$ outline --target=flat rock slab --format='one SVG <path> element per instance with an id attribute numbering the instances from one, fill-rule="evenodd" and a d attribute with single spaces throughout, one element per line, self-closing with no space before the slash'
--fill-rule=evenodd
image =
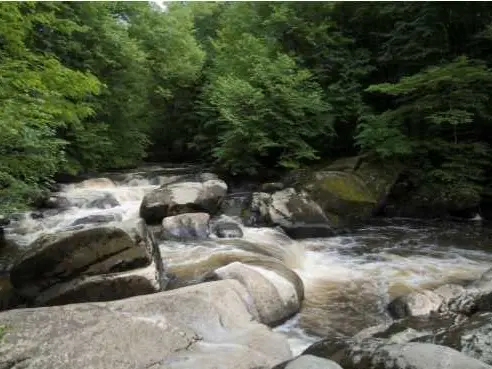
<path id="1" fill-rule="evenodd" d="M 244 287 L 236 280 L 228 280 L 206 283 L 170 291 L 104 303 L 89 303 L 32 309 L 11 310 L 0 314 L 0 323 L 7 327 L 0 349 L 0 369 L 22 368 L 27 369 L 106 369 L 110 368 L 127 369 L 196 369 L 239 369 L 270 368 L 293 357 L 286 340 L 282 335 L 273 332 L 265 326 L 253 320 L 252 310 L 255 305 L 248 303 L 251 298 Z"/>

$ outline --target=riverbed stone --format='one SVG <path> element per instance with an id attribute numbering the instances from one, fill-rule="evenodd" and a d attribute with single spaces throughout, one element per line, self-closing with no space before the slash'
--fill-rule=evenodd
<path id="1" fill-rule="evenodd" d="M 214 273 L 219 279 L 235 279 L 245 286 L 252 298 L 259 315 L 259 321 L 265 324 L 274 326 L 284 321 L 299 311 L 302 299 L 298 294 L 295 285 L 281 275 L 271 270 L 238 262 L 234 262 L 225 266 L 215 270 Z"/>
<path id="2" fill-rule="evenodd" d="M 343 158 L 330 164 L 322 165 L 309 169 L 302 169 L 289 174 L 285 181 L 295 187 L 306 191 L 315 202 L 319 204 L 332 224 L 336 224 L 340 227 L 351 223 L 363 221 L 382 210 L 386 204 L 386 200 L 401 171 L 401 166 L 389 162 L 383 163 L 370 162 L 366 157 L 355 157 L 351 158 Z"/>
<path id="3" fill-rule="evenodd" d="M 215 219 L 210 223 L 211 232 L 215 234 L 218 238 L 239 238 L 243 237 L 243 232 L 240 225 L 231 218 L 226 216 L 222 216 Z"/>
<path id="4" fill-rule="evenodd" d="M 231 369 L 270 368 L 292 357 L 286 338 L 254 320 L 251 310 L 255 307 L 248 304 L 249 294 L 238 281 L 228 280 L 207 283 L 175 290 L 103 303 L 88 303 L 33 309 L 19 309 L 0 313 L 0 320 L 7 328 L 0 347 L 0 369 L 6 369 L 21 365 L 26 369 L 105 369 L 109 368 L 128 369 L 142 368 L 163 369 Z"/>
<path id="5" fill-rule="evenodd" d="M 290 361 L 281 364 L 274 367 L 273 369 L 343 369 L 340 365 L 330 360 L 310 355 L 302 355 Z"/>
<path id="6" fill-rule="evenodd" d="M 162 220 L 163 238 L 166 239 L 176 239 L 180 240 L 191 239 L 204 239 L 209 237 L 209 227 L 210 215 L 206 213 L 189 213 L 187 214 L 182 214 L 174 216 L 166 217 Z"/>
<path id="7" fill-rule="evenodd" d="M 147 223 L 152 224 L 161 222 L 163 218 L 185 213 L 200 212 L 205 212 L 213 215 L 219 209 L 221 201 L 227 193 L 227 186 L 224 181 L 216 179 L 207 179 L 210 177 L 207 176 L 203 177 L 194 177 L 196 181 L 187 181 L 168 184 L 161 187 L 145 195 L 140 208 L 140 216 L 145 219 Z"/>
<path id="8" fill-rule="evenodd" d="M 76 219 L 70 226 L 74 226 L 92 224 L 96 224 L 107 223 L 115 221 L 122 221 L 122 217 L 121 214 L 118 214 L 114 213 L 116 214 L 94 214 L 90 215 L 80 218 Z"/>
<path id="9" fill-rule="evenodd" d="M 442 297 L 436 293 L 428 290 L 424 290 L 422 291 L 415 291 L 403 296 L 401 296 L 393 300 L 388 306 L 388 310 L 391 316 L 396 319 L 402 318 L 408 316 L 413 316 L 426 315 L 434 311 L 438 311 L 443 301 Z"/>
<path id="10" fill-rule="evenodd" d="M 319 351 L 308 349 L 304 352 L 323 357 L 326 353 L 328 358 L 336 362 L 345 369 L 427 369 L 432 368 L 455 369 L 491 369 L 492 367 L 474 358 L 465 355 L 449 347 L 427 343 L 422 343 L 412 342 L 399 344 L 393 343 L 393 344 L 383 340 L 371 338 L 362 340 L 348 340 L 333 349 L 325 351 Z"/>
<path id="11" fill-rule="evenodd" d="M 66 231 L 53 234 L 45 234 L 41 236 L 30 245 L 25 253 L 15 262 L 10 275 L 12 284 L 19 293 L 27 298 L 35 298 L 43 291 L 59 283 L 63 283 L 82 276 L 91 276 L 125 271 L 150 265 L 155 257 L 156 249 L 143 223 L 143 221 L 122 223 L 117 226 L 99 226 L 72 231 Z"/>
<path id="12" fill-rule="evenodd" d="M 492 365 L 492 313 L 478 313 L 458 324 L 449 327 L 440 331 L 418 337 L 413 341 L 420 342 L 428 342 L 450 347 L 459 351 L 466 355 Z"/>
<path id="13" fill-rule="evenodd" d="M 270 219 L 272 223 L 279 226 L 292 238 L 326 237 L 333 235 L 333 230 L 330 222 L 319 205 L 312 200 L 305 192 L 296 190 L 292 188 L 288 188 L 284 190 L 275 192 L 272 196 L 268 211 Z"/>
<path id="14" fill-rule="evenodd" d="M 71 303 L 94 302 L 117 300 L 133 296 L 155 293 L 164 289 L 166 284 L 166 279 L 158 270 L 154 262 L 150 265 L 143 268 L 139 268 L 123 272 L 89 276 L 82 276 L 63 283 L 56 284 L 39 294 L 29 306 L 47 306 L 62 305 Z"/>

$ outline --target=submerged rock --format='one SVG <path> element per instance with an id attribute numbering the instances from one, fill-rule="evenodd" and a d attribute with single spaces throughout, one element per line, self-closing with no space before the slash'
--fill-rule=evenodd
<path id="1" fill-rule="evenodd" d="M 128 369 L 140 368 L 165 369 L 230 369 L 270 368 L 292 357 L 286 338 L 255 321 L 249 306 L 244 303 L 251 298 L 245 288 L 237 281 L 229 280 L 201 284 L 176 290 L 104 303 L 89 303 L 32 309 L 21 309 L 0 313 L 0 320 L 7 328 L 0 347 L 0 368 L 11 368 L 22 361 L 22 367 L 28 369 L 56 369 L 60 368 L 81 369 L 105 369 L 109 368 Z"/>
<path id="2" fill-rule="evenodd" d="M 152 224 L 161 222 L 163 218 L 185 213 L 200 212 L 205 212 L 213 214 L 219 209 L 220 203 L 227 192 L 227 186 L 225 182 L 208 176 L 203 176 L 198 178 L 203 181 L 196 181 L 172 183 L 161 187 L 145 195 L 140 208 L 140 216 L 145 219 L 147 223 Z"/>
<path id="3" fill-rule="evenodd" d="M 190 213 L 188 214 L 181 214 L 164 218 L 162 222 L 163 233 L 162 235 L 164 239 L 176 239 L 180 240 L 189 239 L 203 239 L 209 237 L 209 225 L 210 215 L 206 213 Z"/>
<path id="4" fill-rule="evenodd" d="M 107 223 L 115 221 L 122 221 L 122 216 L 119 214 L 94 214 L 81 218 L 77 219 L 69 226 L 74 226 L 90 224 L 94 224 Z"/>

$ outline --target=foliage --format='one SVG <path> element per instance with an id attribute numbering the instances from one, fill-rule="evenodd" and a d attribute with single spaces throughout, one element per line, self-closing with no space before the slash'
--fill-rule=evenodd
<path id="1" fill-rule="evenodd" d="M 490 96 L 492 77 L 492 7 L 488 3 L 396 2 L 369 3 L 333 2 L 304 3 L 288 2 L 168 3 L 166 11 L 148 2 L 0 2 L 0 213 L 14 211 L 30 205 L 44 194 L 56 174 L 86 172 L 133 166 L 147 158 L 155 160 L 204 160 L 234 174 L 254 174 L 269 168 L 287 169 L 356 154 L 367 154 L 377 159 L 402 161 L 408 165 L 413 190 L 411 196 L 421 202 L 449 209 L 474 207 L 486 197 L 492 198 L 491 121 Z"/>

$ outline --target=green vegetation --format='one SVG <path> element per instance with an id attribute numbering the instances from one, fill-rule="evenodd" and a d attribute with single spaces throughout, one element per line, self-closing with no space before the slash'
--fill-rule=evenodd
<path id="1" fill-rule="evenodd" d="M 0 3 L 0 213 L 19 210 L 39 201 L 57 174 L 72 174 L 135 166 L 143 160 L 183 161 L 206 161 L 232 174 L 256 174 L 268 169 L 294 169 L 349 156 L 363 154 L 375 160 L 406 164 L 407 197 L 431 206 L 457 210 L 477 206 L 481 200 L 492 198 L 492 110 L 490 100 L 492 93 L 492 5 L 485 3 L 408 2 L 404 3 L 294 2 L 170 3 L 166 10 L 148 2 L 52 2 L 30 3 Z"/>

